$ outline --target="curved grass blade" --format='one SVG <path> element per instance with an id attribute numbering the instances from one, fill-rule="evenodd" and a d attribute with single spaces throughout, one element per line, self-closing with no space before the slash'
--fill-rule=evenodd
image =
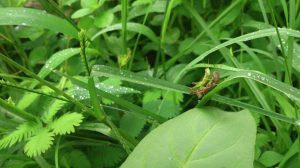
<path id="1" fill-rule="evenodd" d="M 146 26 L 142 24 L 130 22 L 127 22 L 127 30 L 130 31 L 142 34 L 149 38 L 151 40 L 156 43 L 160 42 L 159 41 L 157 37 L 153 31 L 149 28 Z M 91 39 L 93 40 L 97 38 L 99 36 L 105 33 L 116 30 L 121 30 L 122 28 L 122 24 L 120 23 L 118 24 L 112 25 L 104 29 L 103 29 L 94 35 Z"/>
<path id="2" fill-rule="evenodd" d="M 240 70 L 239 68 L 235 68 L 224 64 L 211 64 L 199 63 L 201 64 L 197 64 L 190 68 L 191 69 L 202 68 L 206 68 L 206 67 L 210 68 L 214 68 L 230 71 L 240 71 Z"/>
<path id="3" fill-rule="evenodd" d="M 300 125 L 300 121 L 294 118 L 291 118 L 281 114 L 267 110 L 260 108 L 256 106 L 238 101 L 234 99 L 233 99 L 218 95 L 214 95 L 212 98 L 212 100 L 229 105 L 238 107 L 247 109 L 254 112 L 267 116 L 271 118 L 275 119 L 288 123 L 298 125 Z"/>
<path id="4" fill-rule="evenodd" d="M 34 93 L 45 96 L 57 99 L 64 101 L 69 101 L 63 98 L 48 94 L 38 90 L 31 89 L 24 87 L 23 87 L 19 85 L 13 84 L 7 81 L 1 80 L 0 81 L 0 85 L 7 86 L 5 87 L 10 87 L 18 89 L 32 93 Z"/>
<path id="5" fill-rule="evenodd" d="M 140 91 L 125 87 L 121 86 L 116 86 L 103 83 L 99 82 L 100 83 L 96 83 L 95 86 L 96 88 L 104 91 L 111 94 L 118 95 L 126 94 L 141 93 Z M 75 87 L 71 89 L 72 95 L 76 100 L 80 100 L 89 99 L 90 97 L 88 90 L 85 89 L 77 86 L 75 86 Z M 84 83 L 86 83 L 85 81 Z"/>
<path id="6" fill-rule="evenodd" d="M 51 30 L 55 32 L 60 32 L 66 35 L 70 36 L 74 38 L 78 38 L 77 35 L 77 31 L 68 21 L 47 13 L 44 11 L 34 9 L 24 8 L 0 8 L 0 25 L 16 25 L 29 26 L 48 29 Z"/>
<path id="7" fill-rule="evenodd" d="M 64 62 L 66 60 L 80 53 L 80 48 L 69 48 L 64 50 L 63 50 L 56 53 L 51 56 L 46 62 L 39 72 L 38 75 L 40 78 L 44 78 L 49 74 L 51 73 L 53 69 L 54 69 Z M 87 49 L 87 53 L 96 54 L 97 54 L 97 51 L 93 49 Z M 35 87 L 37 84 L 37 82 L 32 82 L 34 83 L 30 86 L 32 87 Z"/>
<path id="8" fill-rule="evenodd" d="M 207 102 L 210 97 L 221 89 L 226 87 L 232 83 L 232 81 L 238 78 L 246 78 L 251 79 L 268 86 L 280 92 L 281 92 L 291 99 L 297 102 L 300 102 L 300 90 L 280 81 L 277 80 L 269 76 L 257 71 L 249 70 L 243 70 L 241 69 L 240 71 L 234 72 L 227 78 L 222 82 L 220 83 L 212 90 L 206 95 L 203 98 L 200 103 L 200 105 L 202 105 Z"/>
<path id="9" fill-rule="evenodd" d="M 138 84 L 154 87 L 165 90 L 173 91 L 183 93 L 189 93 L 189 87 L 183 85 L 172 83 L 168 81 L 146 76 L 141 76 L 132 72 L 119 69 L 103 65 L 94 65 L 92 69 L 91 76 L 97 77 L 104 76 L 109 77 L 113 77 Z"/>
<path id="10" fill-rule="evenodd" d="M 205 58 L 210 54 L 220 49 L 239 42 L 242 42 L 251 40 L 264 37 L 272 36 L 276 35 L 276 31 L 274 28 L 270 28 L 268 29 L 261 30 L 254 32 L 250 33 L 231 39 L 223 43 L 222 43 L 207 51 L 202 54 L 189 63 L 186 67 L 179 72 L 175 81 L 178 81 L 183 74 L 187 72 L 186 71 L 199 62 Z M 300 38 L 300 31 L 289 29 L 283 28 L 279 28 L 279 32 L 280 34 L 284 34 L 288 36 Z"/>
<path id="11" fill-rule="evenodd" d="M 96 93 L 103 97 L 111 100 L 117 104 L 126 108 L 131 109 L 132 112 L 138 117 L 142 115 L 149 116 L 156 120 L 160 122 L 164 122 L 166 119 L 162 117 L 157 115 L 153 112 L 151 112 L 140 107 L 125 100 L 117 97 L 111 94 L 96 88 Z M 88 90 L 88 84 L 81 81 L 70 76 L 66 74 L 64 74 L 58 71 L 55 71 L 58 75 L 63 76 L 70 80 L 71 81 L 76 85 L 83 88 Z"/>

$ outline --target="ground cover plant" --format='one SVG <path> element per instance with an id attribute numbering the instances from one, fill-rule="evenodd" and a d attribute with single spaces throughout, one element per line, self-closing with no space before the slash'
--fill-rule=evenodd
<path id="1" fill-rule="evenodd" d="M 243 168 L 263 168 L 272 167 L 300 168 L 299 110 L 300 96 L 299 84 L 300 74 L 300 47 L 298 43 L 300 36 L 299 28 L 300 22 L 300 0 L 128 0 L 1 0 L 0 5 L 0 162 L 0 167 L 84 168 L 105 167 L 139 168 L 143 167 L 172 168 L 176 167 Z"/>

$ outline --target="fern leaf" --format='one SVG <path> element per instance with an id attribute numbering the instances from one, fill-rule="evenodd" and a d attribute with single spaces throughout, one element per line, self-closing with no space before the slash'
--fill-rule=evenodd
<path id="1" fill-rule="evenodd" d="M 38 129 L 42 127 L 41 124 L 33 122 L 25 122 L 17 127 L 17 130 L 12 132 L 12 133 L 0 140 L 0 149 L 7 148 L 5 147 L 10 147 L 15 144 L 22 141 L 23 140 L 25 140 L 31 137 Z"/>
<path id="2" fill-rule="evenodd" d="M 54 137 L 53 139 L 54 133 L 48 131 L 50 130 L 46 128 L 41 128 L 39 132 L 37 132 L 35 136 L 31 137 L 29 141 L 28 141 L 24 147 L 24 150 L 27 156 L 32 157 L 37 156 L 43 153 L 48 149 L 50 148 L 53 143 Z"/>
<path id="3" fill-rule="evenodd" d="M 75 132 L 75 126 L 79 126 L 83 119 L 83 115 L 79 113 L 74 113 L 76 112 L 72 113 L 65 114 L 56 120 L 51 123 L 49 127 L 51 129 L 53 129 L 53 133 L 56 134 L 60 135 L 69 134 Z"/>
<path id="4" fill-rule="evenodd" d="M 56 99 L 57 100 L 52 100 L 45 109 L 45 112 L 44 112 L 42 117 L 45 122 L 47 123 L 51 122 L 56 113 L 66 104 L 66 101 L 64 101 Z"/>

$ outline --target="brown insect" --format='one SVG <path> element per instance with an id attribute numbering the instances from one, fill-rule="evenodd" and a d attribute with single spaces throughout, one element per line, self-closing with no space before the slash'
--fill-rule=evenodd
<path id="1" fill-rule="evenodd" d="M 199 97 L 197 98 L 200 98 L 207 93 L 219 83 L 220 79 L 218 71 L 214 71 L 212 76 L 212 80 L 211 78 L 210 82 L 207 83 L 206 86 L 198 88 L 199 89 L 192 89 L 190 90 L 190 94 L 195 94 Z M 193 82 L 192 84 L 194 85 L 198 83 Z"/>

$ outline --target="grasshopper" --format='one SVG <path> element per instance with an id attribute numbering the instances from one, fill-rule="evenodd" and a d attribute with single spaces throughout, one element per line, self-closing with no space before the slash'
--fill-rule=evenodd
<path id="1" fill-rule="evenodd" d="M 218 84 L 220 79 L 218 71 L 214 71 L 212 75 L 209 68 L 206 68 L 205 71 L 205 73 L 201 81 L 197 82 L 193 82 L 192 85 L 194 85 L 190 90 L 190 94 L 195 94 L 200 98 L 213 88 Z"/>

